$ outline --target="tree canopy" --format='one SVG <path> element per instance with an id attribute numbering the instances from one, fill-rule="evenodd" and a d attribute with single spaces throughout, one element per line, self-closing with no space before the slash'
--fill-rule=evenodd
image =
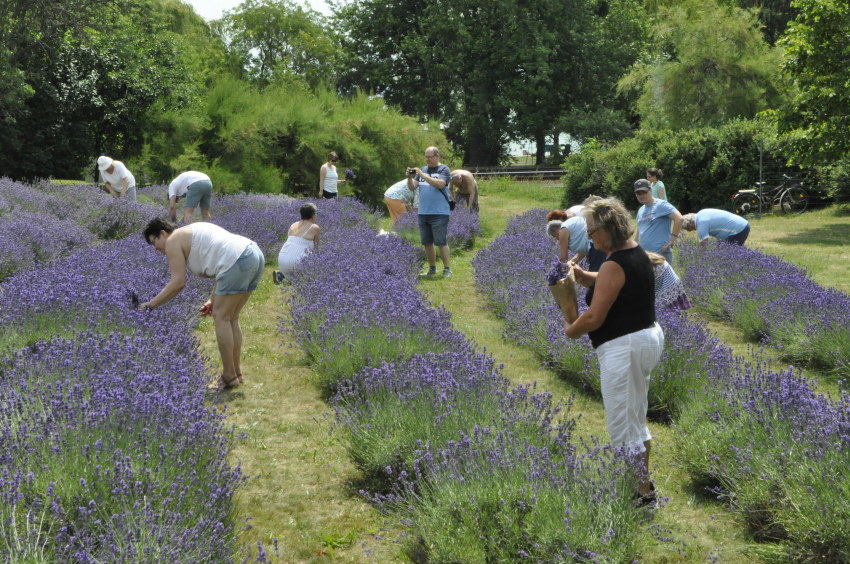
<path id="1" fill-rule="evenodd" d="M 850 2 L 838 0 L 797 0 L 793 6 L 799 10 L 799 14 L 778 44 L 785 50 L 782 67 L 797 87 L 794 97 L 774 114 L 781 134 L 794 139 L 797 158 L 806 163 L 825 163 L 850 156 L 850 30 Z"/>
<path id="2" fill-rule="evenodd" d="M 578 107 L 588 112 L 612 104 L 614 82 L 639 55 L 643 46 L 644 14 L 640 3 L 632 0 L 596 1 L 592 0 L 522 1 L 462 0 L 448 4 L 431 0 L 356 0 L 337 9 L 335 19 L 340 35 L 340 86 L 344 91 L 359 87 L 383 96 L 389 103 L 400 106 L 404 112 L 424 119 L 440 119 L 447 124 L 447 136 L 462 150 L 467 164 L 496 165 L 504 155 L 506 143 L 510 137 L 533 137 L 537 139 L 559 131 L 559 117 Z"/>
<path id="3" fill-rule="evenodd" d="M 693 1 L 671 7 L 662 7 L 655 31 L 657 48 L 653 54 L 637 63 L 619 83 L 619 93 L 637 95 L 635 107 L 646 127 L 677 129 L 720 125 L 734 118 L 749 119 L 765 109 L 779 107 L 788 88 L 780 79 L 780 52 L 767 44 L 759 30 L 759 24 L 754 13 L 735 7 L 725 7 L 714 4 Z"/>

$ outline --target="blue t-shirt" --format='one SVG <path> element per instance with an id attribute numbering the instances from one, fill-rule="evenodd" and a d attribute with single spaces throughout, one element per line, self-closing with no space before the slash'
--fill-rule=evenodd
<path id="1" fill-rule="evenodd" d="M 442 163 L 432 169 L 426 166 L 421 168 L 423 174 L 433 178 L 440 178 L 446 182 L 446 186 L 441 191 L 427 183 L 418 176 L 413 179 L 419 180 L 419 204 L 418 213 L 421 215 L 450 215 L 451 211 L 447 199 L 449 195 L 448 188 L 448 184 L 451 179 L 450 168 Z"/>
<path id="2" fill-rule="evenodd" d="M 647 251 L 661 253 L 661 247 L 668 243 L 671 237 L 671 228 L 672 220 L 671 215 L 677 211 L 675 207 L 667 201 L 657 199 L 650 205 L 645 205 L 640 208 L 637 214 L 637 221 L 639 236 L 639 244 Z"/>
<path id="3" fill-rule="evenodd" d="M 705 209 L 697 212 L 695 223 L 698 236 L 701 241 L 711 236 L 724 240 L 731 236 L 737 235 L 747 227 L 748 223 L 744 218 L 726 211 L 715 209 Z"/>
<path id="4" fill-rule="evenodd" d="M 562 222 L 561 229 L 566 228 L 570 234 L 568 245 L 569 250 L 575 253 L 587 253 L 587 242 L 588 242 L 586 221 L 583 217 L 579 216 L 570 218 Z"/>

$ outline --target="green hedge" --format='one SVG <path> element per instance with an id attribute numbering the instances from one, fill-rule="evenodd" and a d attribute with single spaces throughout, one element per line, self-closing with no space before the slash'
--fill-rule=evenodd
<path id="1" fill-rule="evenodd" d="M 590 194 L 603 194 L 619 197 L 631 208 L 639 207 L 633 193 L 633 184 L 637 179 L 644 178 L 646 169 L 652 167 L 662 168 L 668 199 L 683 213 L 694 212 L 704 208 L 730 209 L 732 195 L 739 189 L 752 187 L 759 177 L 759 139 L 764 139 L 767 149 L 765 158 L 782 158 L 782 148 L 775 142 L 776 132 L 768 122 L 757 120 L 736 120 L 719 127 L 676 131 L 644 131 L 608 149 L 592 142 L 584 145 L 581 152 L 570 156 L 564 166 L 566 170 L 564 206 L 572 205 L 581 201 Z"/>
<path id="2" fill-rule="evenodd" d="M 143 155 L 131 163 L 131 171 L 139 171 L 149 183 L 167 181 L 183 171 L 193 169 L 208 173 L 217 192 L 255 192 L 318 195 L 319 170 L 331 151 L 338 152 L 340 177 L 346 167 L 354 169 L 357 177 L 350 185 L 343 185 L 343 192 L 373 203 L 381 202 L 384 190 L 404 177 L 406 166 L 424 166 L 424 150 L 432 144 L 440 149 L 442 163 L 451 164 L 452 154 L 438 124 L 423 125 L 385 105 L 381 98 L 359 93 L 350 99 L 343 99 L 331 90 L 313 91 L 296 80 L 278 83 L 261 90 L 235 78 L 222 78 L 209 89 L 203 104 L 180 112 L 152 112 Z"/>

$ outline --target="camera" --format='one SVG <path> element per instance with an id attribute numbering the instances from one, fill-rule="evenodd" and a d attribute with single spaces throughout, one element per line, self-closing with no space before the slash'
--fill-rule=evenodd
<path id="1" fill-rule="evenodd" d="M 407 170 L 407 174 L 410 175 L 415 175 L 416 173 L 414 168 L 408 167 Z"/>

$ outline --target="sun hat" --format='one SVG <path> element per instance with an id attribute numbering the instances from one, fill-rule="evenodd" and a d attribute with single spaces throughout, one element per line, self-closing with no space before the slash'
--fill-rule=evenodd
<path id="1" fill-rule="evenodd" d="M 100 171 L 107 170 L 113 163 L 113 159 L 105 156 L 100 156 L 97 160 L 97 164 Z"/>
<path id="2" fill-rule="evenodd" d="M 649 191 L 651 190 L 651 185 L 648 180 L 644 179 L 640 179 L 634 183 L 634 188 L 635 192 L 644 190 Z"/>

